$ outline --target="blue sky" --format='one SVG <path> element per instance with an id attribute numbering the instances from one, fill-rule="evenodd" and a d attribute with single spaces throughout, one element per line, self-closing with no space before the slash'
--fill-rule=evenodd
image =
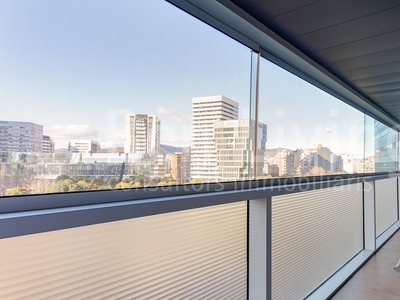
<path id="1" fill-rule="evenodd" d="M 65 147 L 69 138 L 92 138 L 101 142 L 102 147 L 123 146 L 123 116 L 127 113 L 141 113 L 156 114 L 161 120 L 161 138 L 163 143 L 181 146 L 190 146 L 190 126 L 191 98 L 196 97 L 222 94 L 240 103 L 240 118 L 247 118 L 249 104 L 250 50 L 237 42 L 174 7 L 163 0 L 136 0 L 100 1 L 3 0 L 0 12 L 0 100 L 3 105 L 0 114 L 0 120 L 15 120 L 35 122 L 44 125 L 46 134 L 52 135 L 56 141 L 56 147 Z M 362 152 L 360 133 L 355 133 L 363 125 L 363 115 L 346 105 L 266 61 L 261 64 L 260 111 L 260 120 L 268 125 L 268 138 L 267 147 L 308 147 L 321 142 L 329 146 L 336 152 Z"/>

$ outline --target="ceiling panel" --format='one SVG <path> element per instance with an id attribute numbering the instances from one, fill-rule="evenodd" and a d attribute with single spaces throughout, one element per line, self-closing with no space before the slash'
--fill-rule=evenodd
<path id="1" fill-rule="evenodd" d="M 270 0 L 266 1 L 254 0 L 248 0 L 244 1 L 241 0 L 237 1 L 231 1 L 236 4 L 246 11 L 252 11 L 252 15 L 257 17 L 258 19 L 267 20 L 280 15 L 287 13 L 320 1 L 321 0 L 284 0 L 286 1 L 278 0 Z M 256 12 L 253 8 L 257 8 Z"/>
<path id="2" fill-rule="evenodd" d="M 334 62 L 340 60 L 347 59 L 360 56 L 383 51 L 392 49 L 400 47 L 400 30 L 398 31 L 392 32 L 369 38 L 365 39 L 357 40 L 357 39 L 352 42 L 320 50 L 313 52 L 315 56 L 319 57 L 326 62 Z"/>
<path id="3" fill-rule="evenodd" d="M 303 35 L 297 37 L 293 40 L 309 45 L 309 50 L 313 51 L 353 42 L 356 35 L 358 40 L 360 40 L 384 34 L 390 31 L 400 30 L 400 7 L 396 7 L 395 9 L 388 10 L 378 13 L 335 25 L 324 29 L 319 30 Z"/>
<path id="4" fill-rule="evenodd" d="M 386 64 L 382 64 L 375 66 L 364 68 L 357 69 L 343 73 L 348 79 L 353 80 L 376 76 L 393 73 L 400 72 L 400 56 L 398 62 L 395 62 Z"/>
<path id="5" fill-rule="evenodd" d="M 371 95 L 375 92 L 387 91 L 400 89 L 400 82 L 398 81 L 396 82 L 384 84 L 381 84 L 369 86 L 360 88 L 362 91 L 368 94 L 372 94 Z"/>
<path id="6" fill-rule="evenodd" d="M 270 22 L 284 28 L 288 33 L 288 37 L 293 37 L 301 35 L 349 21 L 392 8 L 399 5 L 399 1 L 393 1 L 359 0 L 323 0 L 287 13 L 270 20 Z M 258 1 L 262 3 L 267 1 Z"/>
<path id="7" fill-rule="evenodd" d="M 230 0 L 301 51 L 327 70 L 343 81 L 400 123 L 400 0 L 335 0 L 305 1 Z"/>
<path id="8" fill-rule="evenodd" d="M 395 63 L 399 61 L 400 57 L 400 47 L 384 51 L 361 56 L 355 57 L 348 59 L 333 62 L 329 64 L 330 69 L 334 71 L 338 74 L 344 74 L 349 71 L 356 70 L 369 67 L 383 65 L 390 65 L 391 63 Z"/>
<path id="9" fill-rule="evenodd" d="M 400 72 L 396 72 L 398 73 L 394 73 L 371 77 L 361 79 L 353 80 L 353 82 L 356 86 L 361 87 L 371 86 L 384 84 L 400 82 Z"/>

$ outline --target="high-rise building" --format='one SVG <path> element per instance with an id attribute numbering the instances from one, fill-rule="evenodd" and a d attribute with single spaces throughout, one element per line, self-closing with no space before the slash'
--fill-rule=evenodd
<path id="1" fill-rule="evenodd" d="M 191 179 L 199 179 L 206 182 L 214 182 L 218 181 L 219 175 L 217 161 L 217 153 L 215 148 L 214 129 L 214 122 L 224 120 L 233 120 L 238 119 L 238 103 L 221 95 L 216 96 L 192 98 L 192 131 L 191 154 Z"/>
<path id="2" fill-rule="evenodd" d="M 3 121 L 0 121 L 0 152 L 32 152 L 41 153 L 43 146 L 43 127 L 44 126 L 29 122 Z"/>
<path id="3" fill-rule="evenodd" d="M 73 140 L 69 141 L 68 148 L 69 152 L 92 153 L 97 153 L 100 149 L 100 144 L 96 141 L 88 139 L 80 139 L 78 140 Z"/>
<path id="4" fill-rule="evenodd" d="M 124 128 L 125 132 L 124 149 L 124 153 L 131 153 L 154 154 L 158 153 L 160 150 L 160 121 L 155 115 L 139 114 L 129 114 L 125 116 L 125 124 Z"/>
<path id="5" fill-rule="evenodd" d="M 50 136 L 44 135 L 43 136 L 43 145 L 42 152 L 45 153 L 54 153 L 55 145 L 54 141 L 53 140 Z"/>
<path id="6" fill-rule="evenodd" d="M 245 120 L 231 120 L 227 121 L 215 121 L 214 126 L 214 133 L 215 145 L 217 153 L 218 177 L 218 181 L 233 181 L 250 179 L 254 179 L 254 151 L 255 121 Z M 258 125 L 257 145 L 258 149 L 257 154 L 257 175 L 262 175 L 263 173 L 265 146 L 267 135 L 267 125 L 260 123 Z"/>

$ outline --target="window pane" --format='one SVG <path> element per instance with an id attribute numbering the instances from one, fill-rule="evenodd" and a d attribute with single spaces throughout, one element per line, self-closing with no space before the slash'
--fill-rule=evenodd
<path id="1" fill-rule="evenodd" d="M 260 96 L 259 104 L 260 108 L 259 115 L 260 122 L 266 124 L 268 129 L 263 175 L 258 178 L 323 175 L 347 173 L 363 173 L 363 160 L 364 118 L 362 113 L 353 108 L 334 97 L 292 74 L 262 58 L 260 72 Z"/>
<path id="2" fill-rule="evenodd" d="M 388 172 L 397 170 L 397 154 L 398 136 L 398 132 L 385 125 L 369 116 L 366 116 L 366 122 L 365 120 L 366 127 L 365 152 L 366 162 L 365 161 L 366 172 Z"/>
<path id="3" fill-rule="evenodd" d="M 250 73 L 251 51 L 242 45 L 166 2 L 161 0 L 85 1 L 72 1 L 62 2 L 9 0 L 3 3 L 0 13 L 0 39 L 2 44 L 0 60 L 0 96 L 2 103 L 7 103 L 0 111 L 1 195 L 14 195 L 184 184 L 191 182 L 209 182 L 247 179 L 251 154 L 250 91 Z M 228 128 L 233 136 L 226 135 Z"/>

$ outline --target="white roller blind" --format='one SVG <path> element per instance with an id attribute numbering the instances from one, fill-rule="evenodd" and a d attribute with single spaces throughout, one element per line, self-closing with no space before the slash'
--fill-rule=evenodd
<path id="1" fill-rule="evenodd" d="M 376 215 L 376 234 L 377 238 L 380 235 L 393 224 L 397 221 L 397 215 L 398 211 L 397 204 L 397 178 L 389 178 L 375 181 L 375 185 L 376 209 L 375 207 Z"/>
<path id="2" fill-rule="evenodd" d="M 363 211 L 362 184 L 351 184 L 342 186 L 273 197 L 272 203 L 272 299 L 302 299 L 307 296 L 359 252 L 363 247 Z"/>
<path id="3" fill-rule="evenodd" d="M 163 299 L 245 299 L 247 290 L 246 284 L 247 270 L 247 202 L 231 204 L 165 214 L 63 230 L 0 240 L 0 299 Z"/>

